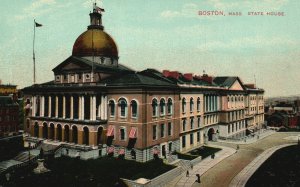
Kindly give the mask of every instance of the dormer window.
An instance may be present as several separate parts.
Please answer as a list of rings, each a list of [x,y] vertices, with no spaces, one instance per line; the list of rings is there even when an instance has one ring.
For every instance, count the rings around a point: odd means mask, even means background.
[[[90,77],[90,75],[88,74],[86,74],[86,79],[89,79]]]
[[[60,80],[60,76],[58,74],[56,77],[56,81],[59,81]]]

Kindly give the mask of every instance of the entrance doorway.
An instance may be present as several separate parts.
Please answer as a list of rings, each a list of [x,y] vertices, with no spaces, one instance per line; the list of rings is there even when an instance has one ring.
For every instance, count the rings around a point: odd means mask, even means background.
[[[213,136],[215,133],[214,129],[212,128],[211,127],[208,131],[208,141],[213,141]]]

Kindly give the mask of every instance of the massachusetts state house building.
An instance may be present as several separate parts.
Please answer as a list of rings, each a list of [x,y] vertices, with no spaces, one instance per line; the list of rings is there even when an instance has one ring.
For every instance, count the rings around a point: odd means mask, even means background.
[[[111,36],[105,32],[102,23],[102,13],[94,9],[90,16],[90,26],[76,40],[73,46],[72,55],[53,69],[54,76],[52,81],[41,84],[37,84],[24,88],[25,114],[25,130],[33,137],[44,140],[44,143],[60,147],[61,154],[72,156],[79,156],[83,158],[94,158],[106,155],[119,156],[143,162],[158,157],[167,158],[171,152],[177,151],[182,152],[201,146],[207,141],[215,141],[219,138],[241,138],[245,136],[247,131],[251,132],[261,128],[264,121],[263,116],[263,97],[264,91],[252,85],[246,85],[237,77],[212,77],[207,75],[197,76],[191,73],[181,73],[177,71],[165,70],[161,72],[154,69],[148,69],[138,72],[119,63],[118,48]]]

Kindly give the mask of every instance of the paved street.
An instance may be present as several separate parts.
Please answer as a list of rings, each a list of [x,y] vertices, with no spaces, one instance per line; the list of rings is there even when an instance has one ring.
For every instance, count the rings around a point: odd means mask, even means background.
[[[281,132],[282,133],[276,133],[254,143],[250,144],[243,144],[239,145],[239,149],[236,153],[231,156],[226,158],[210,169],[205,173],[201,177],[201,184],[195,183],[191,186],[195,187],[199,186],[210,187],[228,187],[234,177],[238,174],[252,161],[263,152],[268,149],[272,147],[284,144],[293,143],[298,142],[294,139],[288,138],[286,137],[300,135],[300,133],[293,132],[289,132],[285,133]],[[236,144],[221,142],[214,142],[213,145],[230,146],[228,147],[236,148]]]

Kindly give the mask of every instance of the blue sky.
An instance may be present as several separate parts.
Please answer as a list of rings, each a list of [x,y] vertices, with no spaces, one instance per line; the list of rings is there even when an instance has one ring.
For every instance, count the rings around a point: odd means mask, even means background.
[[[98,1],[96,2],[104,8],[103,22],[105,29],[115,40],[118,46],[120,58],[119,62],[137,70],[148,68],[176,70],[186,73],[202,74],[203,70],[210,75],[219,76],[240,76],[244,83],[252,83],[256,77],[257,86],[266,89],[265,96],[275,96],[299,94],[300,86],[299,62],[300,52],[300,25],[299,21],[300,13],[300,1],[296,0],[201,0],[112,0]],[[37,82],[41,83],[53,79],[52,69],[65,59],[71,55],[73,45],[77,37],[84,31],[89,24],[89,13],[92,8],[92,0],[28,0],[24,1],[10,0],[2,0],[0,8],[0,45],[0,77],[3,83],[18,84],[19,89],[32,84],[32,56],[33,18],[44,26],[36,29],[36,54]],[[198,16],[198,10],[223,10],[226,16]],[[285,16],[248,16],[247,13],[252,11],[261,12],[284,12]],[[242,16],[228,16],[227,12],[242,12]]]

